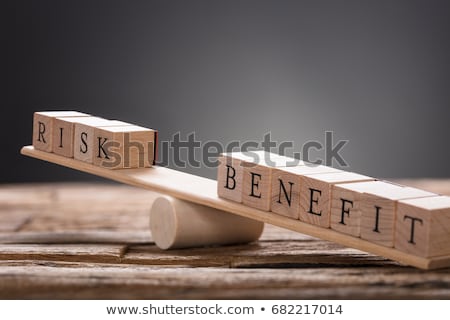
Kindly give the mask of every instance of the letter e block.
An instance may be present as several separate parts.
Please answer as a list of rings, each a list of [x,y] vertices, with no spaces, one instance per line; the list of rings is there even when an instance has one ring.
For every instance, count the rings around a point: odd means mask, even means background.
[[[271,211],[275,213],[295,219],[299,219],[301,188],[301,178],[305,176],[315,175],[319,175],[331,172],[337,173],[342,171],[326,166],[307,164],[303,163],[303,165],[293,167],[275,168],[272,170],[271,205]],[[313,198],[318,197],[321,195],[315,194]]]
[[[396,215],[395,238],[395,248],[404,252],[423,257],[436,257],[450,254],[450,197],[446,196],[431,197],[402,200],[399,201]]]
[[[370,177],[351,172],[337,172],[301,176],[300,186],[300,206],[299,217],[301,221],[326,228],[330,228],[330,203],[331,189],[332,185],[347,183],[369,181],[374,181],[375,179]]]

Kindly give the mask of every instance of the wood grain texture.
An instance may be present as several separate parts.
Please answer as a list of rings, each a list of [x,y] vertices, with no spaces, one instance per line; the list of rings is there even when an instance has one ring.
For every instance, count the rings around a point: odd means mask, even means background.
[[[420,299],[450,299],[450,269],[425,271],[401,265],[381,257],[271,225],[266,226],[260,241],[245,245],[161,251],[154,245],[148,232],[148,216],[151,203],[159,195],[147,190],[120,185],[91,183],[2,185],[0,189],[0,215],[6,222],[18,211],[30,220],[15,231],[0,232],[0,240],[10,244],[0,244],[0,298],[95,299],[237,299],[253,298],[258,299],[336,299],[386,299],[397,298]],[[438,183],[439,192],[450,194],[450,181],[446,184]],[[434,191],[432,182],[426,181],[430,191]],[[24,203],[17,201],[25,193]],[[409,184],[421,187],[415,180]],[[146,221],[145,225],[134,221]]]
[[[349,235],[336,231],[309,224],[296,220],[219,198],[217,194],[217,182],[212,180],[161,167],[119,170],[110,170],[72,159],[36,150],[32,146],[22,147],[21,153],[26,155],[104,177],[130,185],[158,192],[178,198],[232,213],[316,237],[368,252],[423,269],[441,268],[450,265],[450,255],[440,257],[436,259],[420,257],[412,254],[389,248]],[[333,225],[333,201],[331,208],[331,225]],[[357,233],[359,236],[359,226],[357,226]]]

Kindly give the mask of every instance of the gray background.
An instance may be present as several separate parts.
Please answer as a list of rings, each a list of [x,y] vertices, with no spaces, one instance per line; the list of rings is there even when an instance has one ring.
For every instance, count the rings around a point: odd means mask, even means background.
[[[1,182],[94,179],[88,175],[20,156],[19,147],[31,143],[32,113],[37,110],[73,109],[112,119],[118,119],[159,129],[162,141],[180,130],[182,138],[192,131],[202,141],[260,140],[270,130],[274,139],[293,141],[298,152],[308,140],[324,141],[324,131],[334,131],[335,139],[350,140],[342,153],[351,170],[379,177],[450,177],[449,125],[450,113],[450,1],[168,1],[157,1],[8,1],[2,7],[2,71]],[[215,169],[181,169],[210,177],[215,177]]]

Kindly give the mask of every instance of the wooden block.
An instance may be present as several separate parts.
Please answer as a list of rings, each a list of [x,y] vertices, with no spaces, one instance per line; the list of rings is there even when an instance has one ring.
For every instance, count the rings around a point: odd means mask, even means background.
[[[95,144],[93,165],[111,169],[151,167],[154,162],[154,150],[156,142],[156,131],[152,129],[132,125],[130,126],[98,127],[94,128],[94,140]]]
[[[423,257],[436,257],[450,254],[450,197],[446,196],[437,196],[435,197],[430,197],[402,200],[398,202],[396,217],[395,234],[395,248],[401,251]]]
[[[97,117],[87,117],[78,120],[75,124],[74,133],[74,158],[88,163],[93,163],[94,154],[93,150],[95,149],[94,138],[94,129],[97,127],[126,126],[130,126],[131,124],[124,122],[116,120],[109,120]]]
[[[275,213],[295,219],[299,219],[301,187],[301,177],[309,175],[318,175],[326,173],[332,173],[343,172],[339,170],[331,167],[319,165],[313,165],[309,164],[293,167],[275,168],[272,170],[271,185],[271,211]]]
[[[397,206],[397,201],[399,200],[424,197],[437,196],[437,194],[414,188],[407,187],[380,181],[376,188],[366,191],[363,196],[360,208],[361,212],[361,238],[388,247],[394,247],[394,242],[395,217]]]
[[[52,148],[54,153],[63,156],[71,158],[74,156],[74,142],[75,124],[80,121],[87,118],[94,118],[92,117],[56,117],[53,121],[53,125],[52,140],[53,146]]]
[[[226,154],[222,154],[219,158],[218,174],[217,179],[217,192],[219,197],[231,200],[240,203],[242,202],[242,185],[243,171],[242,160],[236,157]]]
[[[271,191],[272,187],[272,169],[278,167],[299,166],[303,166],[304,163],[298,160],[282,156],[264,154],[263,156],[259,158],[257,162],[243,162],[243,184],[242,203],[248,206],[262,210],[269,211],[271,207],[272,193]]]
[[[35,112],[33,119],[33,145],[36,149],[48,152],[53,152],[53,137],[54,119],[57,117],[75,117],[90,116],[81,112],[73,111],[48,111],[46,112]]]
[[[262,151],[253,151],[249,152],[242,152],[224,153],[219,158],[219,163],[217,181],[217,192],[219,197],[242,203],[243,193],[242,187],[244,169],[243,163],[256,163],[268,156],[272,158],[283,159],[283,158],[275,154],[267,154]],[[303,162],[293,159],[287,158],[295,163],[301,164]]]
[[[368,190],[373,190],[379,186],[380,181],[367,181],[365,182],[348,183],[332,185],[331,194],[330,215],[330,227],[335,230],[355,237],[360,237],[361,213],[360,208],[364,192]]]
[[[374,178],[351,172],[340,171],[340,172],[327,173],[308,175],[302,176],[300,182],[300,195],[299,218],[301,221],[326,228],[330,228],[330,205],[331,187],[336,184],[357,182],[370,181],[374,181]]]

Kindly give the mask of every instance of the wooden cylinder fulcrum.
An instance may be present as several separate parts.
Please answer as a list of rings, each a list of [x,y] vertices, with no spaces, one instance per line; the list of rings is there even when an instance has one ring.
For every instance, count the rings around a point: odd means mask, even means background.
[[[150,211],[150,227],[153,239],[159,248],[164,249],[186,248],[219,245],[240,244],[247,243],[258,240],[263,230],[264,223],[251,219],[232,214],[224,211],[167,196],[160,196],[154,202]]]

